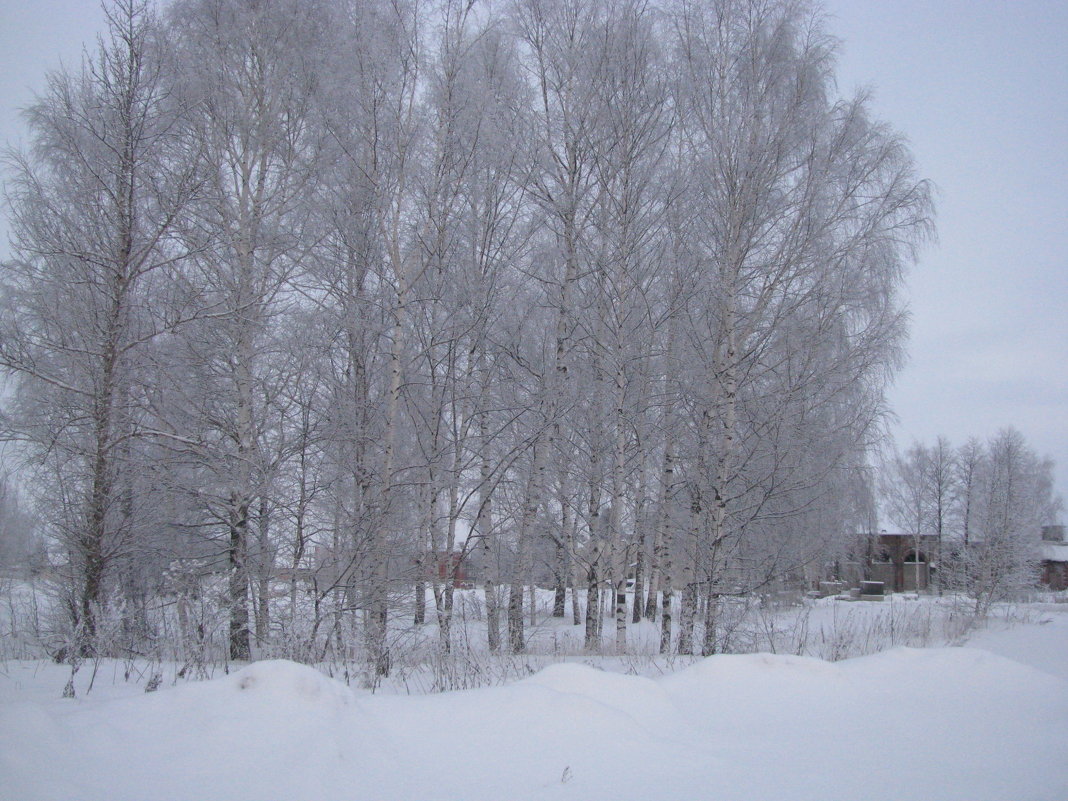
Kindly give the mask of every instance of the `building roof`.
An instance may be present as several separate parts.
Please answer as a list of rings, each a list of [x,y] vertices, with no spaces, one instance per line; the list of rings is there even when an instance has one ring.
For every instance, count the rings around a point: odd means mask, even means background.
[[[1068,543],[1041,542],[1040,547],[1040,551],[1041,559],[1045,561],[1060,562],[1068,562]]]

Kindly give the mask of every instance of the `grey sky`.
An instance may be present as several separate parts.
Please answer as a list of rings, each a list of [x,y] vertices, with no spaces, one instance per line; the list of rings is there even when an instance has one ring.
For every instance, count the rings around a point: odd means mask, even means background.
[[[925,0],[835,0],[827,4],[835,33],[844,40],[839,75],[842,90],[871,85],[877,114],[908,136],[922,172],[937,184],[939,242],[926,250],[908,282],[913,315],[910,360],[890,396],[901,421],[896,433],[902,447],[914,439],[929,442],[941,432],[958,444],[970,436],[989,437],[1005,425],[1016,425],[1038,451],[1054,456],[1060,493],[1068,497],[1068,45],[1068,4],[1060,0],[967,1]]]
[[[844,40],[839,70],[841,90],[872,86],[877,115],[908,136],[922,173],[937,184],[939,242],[926,250],[909,280],[909,299],[913,313],[911,356],[890,396],[901,421],[895,430],[900,446],[944,434],[957,445],[970,436],[987,438],[1006,425],[1017,425],[1036,449],[1056,459],[1059,492],[1068,498],[1068,45],[1068,4],[1062,0],[827,0],[831,31]],[[99,28],[101,14],[94,0],[0,0],[0,141],[16,142],[22,133],[16,112],[43,83],[45,71],[63,62],[77,64],[82,44]]]

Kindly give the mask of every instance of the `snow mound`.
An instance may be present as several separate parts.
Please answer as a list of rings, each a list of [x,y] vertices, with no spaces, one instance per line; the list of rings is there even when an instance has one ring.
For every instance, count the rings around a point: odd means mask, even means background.
[[[816,737],[832,734],[863,711],[857,688],[848,678],[839,665],[812,658],[764,653],[760,654],[712,656],[661,680],[665,689],[699,728],[710,725],[725,726],[741,736],[752,736],[755,742],[765,736],[769,722],[794,717],[809,721],[809,733]],[[839,713],[828,717],[825,707],[829,705]]]
[[[48,718],[25,718],[22,709],[0,709],[0,799],[77,799],[81,801],[143,801],[190,798],[259,799],[343,798],[366,781],[377,787],[387,783],[386,766],[395,763],[388,737],[346,686],[311,668],[282,660],[256,663],[226,677],[117,700],[55,701],[39,707]],[[392,785],[405,786],[403,777]]]
[[[915,676],[907,687],[914,699],[925,698],[930,701],[953,699],[971,699],[987,696],[990,703],[998,703],[999,699],[1016,703],[1016,695],[1005,691],[1012,688],[1026,688],[1025,695],[1067,700],[1068,682],[1032,666],[978,648],[960,647],[922,649],[899,647],[887,651],[838,663],[845,674],[856,680],[861,678],[872,687],[897,687],[903,676]]]
[[[248,693],[270,700],[287,700],[297,704],[310,703],[344,707],[355,702],[353,692],[345,685],[324,675],[316,669],[287,660],[264,660],[247,666],[226,679],[229,685],[238,692]]]
[[[579,699],[603,706],[605,710],[626,716],[636,725],[650,731],[663,732],[680,723],[679,711],[661,684],[648,678],[614,673],[575,663],[560,663],[547,667],[521,683],[541,687],[575,698],[572,705]]]
[[[739,655],[720,655],[709,657],[664,679],[664,683],[676,691],[683,688],[698,690],[703,687],[721,685],[725,682],[812,682],[841,681],[844,677],[839,663],[832,663],[810,657],[758,653]]]
[[[832,664],[809,658],[766,654],[710,657],[672,676],[655,680],[605,672],[581,664],[557,664],[512,685],[423,697],[357,695],[313,669],[289,662],[259,662],[225,678],[117,700],[0,704],[0,799],[104,801],[207,798],[244,799],[390,799],[615,798],[818,799],[853,797],[994,801],[1012,798],[1058,801],[1068,797],[1068,681],[998,655],[968,648],[898,650]],[[1037,631],[1057,650],[1068,659],[1068,640],[1061,631]]]

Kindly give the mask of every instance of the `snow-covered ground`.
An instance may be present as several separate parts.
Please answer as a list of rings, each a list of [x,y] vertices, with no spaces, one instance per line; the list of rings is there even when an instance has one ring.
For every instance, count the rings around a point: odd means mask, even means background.
[[[962,647],[892,650],[833,663],[794,655],[757,654],[714,656],[658,678],[608,672],[577,662],[558,664],[504,686],[432,695],[408,696],[355,690],[308,667],[281,661],[257,662],[228,676],[143,693],[143,684],[123,681],[121,662],[102,663],[90,694],[83,693],[92,667],[82,667],[78,700],[57,698],[70,670],[46,662],[0,663],[0,798],[9,799],[406,799],[638,798],[649,799],[1051,799],[1068,799],[1068,607],[1048,605],[1031,610],[1029,623],[987,627]],[[840,615],[852,605],[818,607],[820,614]]]

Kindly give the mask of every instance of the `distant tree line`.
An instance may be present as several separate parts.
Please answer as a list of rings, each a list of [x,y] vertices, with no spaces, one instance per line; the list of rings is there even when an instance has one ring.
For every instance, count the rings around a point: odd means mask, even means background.
[[[880,485],[887,516],[905,534],[936,537],[937,589],[969,593],[975,600],[977,613],[984,614],[994,602],[1012,598],[1018,591],[1037,585],[1040,536],[1043,526],[1054,524],[1063,508],[1053,489],[1053,462],[1036,454],[1019,431],[1008,427],[986,442],[973,438],[956,448],[943,436],[930,445],[915,443],[903,453],[894,453],[884,464]]]
[[[331,649],[357,654],[379,676],[390,671],[391,622],[402,614],[437,622],[442,650],[450,648],[456,566],[477,562],[490,650],[524,651],[536,585],[556,587],[555,613],[583,619],[590,647],[600,647],[605,605],[621,651],[628,618],[659,621],[664,651],[714,653],[721,598],[768,588],[844,543],[871,518],[874,490],[868,456],[885,410],[884,390],[903,350],[902,275],[931,229],[931,198],[900,135],[871,116],[865,95],[838,96],[834,45],[817,6],[796,0],[518,0],[509,3],[397,0],[179,0],[158,8],[142,0],[107,0],[107,31],[79,67],[55,72],[26,114],[29,148],[8,153],[5,187],[13,246],[0,283],[0,363],[10,379],[1,424],[23,460],[21,477],[46,532],[71,640],[84,655],[110,649],[101,621],[121,609],[124,630],[150,641],[153,599],[177,596],[191,638],[194,601],[223,613],[230,658],[270,652],[311,659]],[[225,591],[203,595],[205,576]]]

